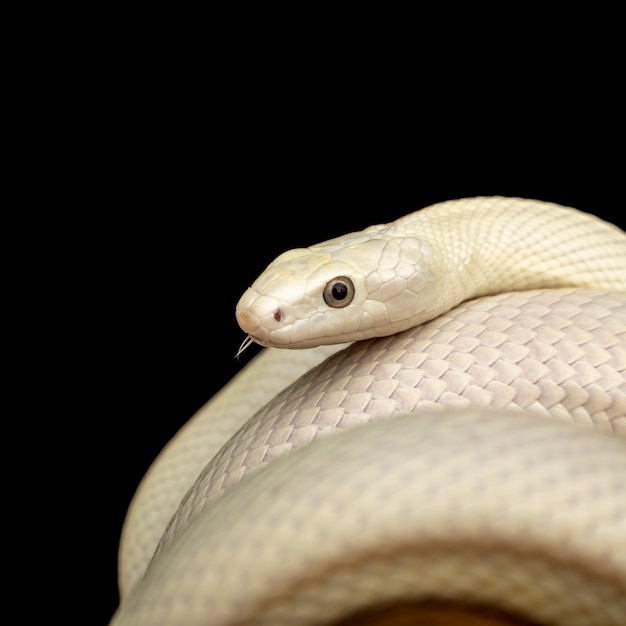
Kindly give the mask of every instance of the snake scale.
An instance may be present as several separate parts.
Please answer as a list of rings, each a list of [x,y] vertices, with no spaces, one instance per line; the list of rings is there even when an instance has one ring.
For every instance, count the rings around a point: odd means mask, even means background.
[[[422,209],[400,219],[279,256],[242,296],[235,314],[248,339],[267,346],[175,436],[149,469],[130,506],[120,542],[120,604],[112,625],[243,624],[560,624],[587,626],[626,623],[626,235],[617,227],[575,209],[540,201],[493,196],[451,200]]]

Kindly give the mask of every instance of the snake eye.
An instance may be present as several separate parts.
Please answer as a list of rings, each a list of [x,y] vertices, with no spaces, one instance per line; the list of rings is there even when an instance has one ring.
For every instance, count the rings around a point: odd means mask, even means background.
[[[352,302],[355,293],[354,286],[350,278],[343,276],[339,276],[328,282],[324,289],[323,294],[324,300],[330,307],[337,308],[343,308]]]

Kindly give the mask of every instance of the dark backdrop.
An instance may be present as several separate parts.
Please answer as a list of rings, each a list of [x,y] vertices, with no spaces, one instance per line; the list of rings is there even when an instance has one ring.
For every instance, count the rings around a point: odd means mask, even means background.
[[[81,613],[76,623],[107,623],[117,604],[116,554],[123,517],[137,484],[164,444],[254,353],[250,349],[238,363],[233,357],[243,337],[233,319],[239,295],[278,253],[392,219],[436,201],[483,194],[514,195],[553,201],[596,213],[624,225],[623,108],[620,36],[592,42],[583,35],[595,26],[587,10],[583,27],[529,12],[519,27],[476,29],[470,20],[451,46],[450,19],[413,19],[409,37],[392,22],[374,30],[353,11],[348,22],[332,14],[286,20],[241,10],[225,16],[203,7],[199,12],[111,11],[70,21],[65,30],[52,27],[38,47],[24,46],[31,64],[17,73],[21,83],[7,90],[13,109],[7,117],[5,240],[6,309],[22,319],[4,324],[8,340],[19,348],[7,360],[6,389],[24,381],[15,418],[6,421],[5,449],[11,453],[6,484],[21,495],[7,500],[7,523],[26,527],[26,541],[16,542],[20,568],[14,571],[15,587],[37,588],[39,601],[19,605],[26,614],[38,608],[53,614]],[[40,599],[51,586],[60,609]],[[613,17],[602,12],[599,26],[604,34]],[[13,436],[14,423],[24,428],[24,436]],[[14,213],[25,223],[10,223]],[[12,529],[4,533],[13,547]]]

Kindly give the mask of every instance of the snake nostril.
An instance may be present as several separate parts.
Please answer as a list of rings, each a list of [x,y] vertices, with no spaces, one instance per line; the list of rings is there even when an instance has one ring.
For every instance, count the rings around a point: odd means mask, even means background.
[[[274,314],[273,316],[276,322],[282,322],[283,318],[283,315],[281,310],[279,309],[277,309]]]

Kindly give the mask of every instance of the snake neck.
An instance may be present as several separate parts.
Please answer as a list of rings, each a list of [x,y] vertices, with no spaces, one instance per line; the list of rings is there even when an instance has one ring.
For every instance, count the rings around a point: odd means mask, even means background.
[[[484,197],[440,203],[396,221],[391,225],[400,233],[426,239],[433,248],[434,265],[441,285],[436,302],[429,313],[433,317],[469,299],[498,293],[543,288],[578,287],[593,287],[626,291],[626,234],[615,226],[586,213],[550,203],[513,198]]]

